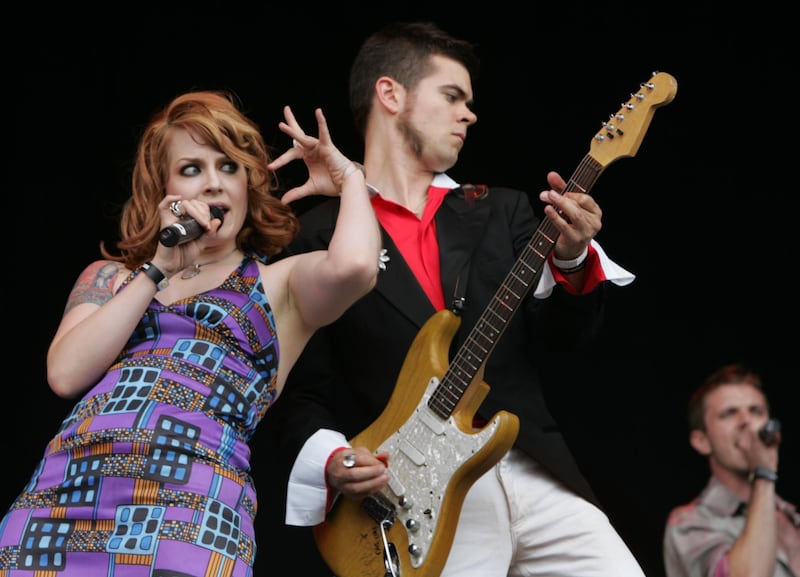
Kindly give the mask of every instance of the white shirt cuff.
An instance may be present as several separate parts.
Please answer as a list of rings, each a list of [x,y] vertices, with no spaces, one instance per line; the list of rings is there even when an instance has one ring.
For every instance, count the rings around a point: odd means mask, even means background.
[[[325,476],[325,468],[331,453],[337,448],[350,445],[342,434],[328,429],[320,429],[306,441],[292,468],[288,483],[285,521],[287,525],[302,526],[317,525],[325,520],[328,491]]]
[[[625,286],[633,282],[636,276],[626,270],[609,259],[604,251],[594,239],[589,243],[597,253],[602,271],[604,276],[604,280],[609,281],[619,286]],[[534,297],[541,299],[549,297],[557,283],[548,264],[544,269],[541,277],[534,293]]]

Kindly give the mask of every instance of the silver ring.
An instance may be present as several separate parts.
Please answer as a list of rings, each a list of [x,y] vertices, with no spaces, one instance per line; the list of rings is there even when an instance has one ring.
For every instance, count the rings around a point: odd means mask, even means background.
[[[302,146],[295,138],[294,140],[293,138],[292,143],[293,148],[302,148]]]
[[[344,467],[349,468],[353,468],[356,463],[356,455],[353,453],[347,453],[343,456],[343,460],[342,462]]]
[[[181,200],[173,201],[170,205],[170,210],[175,216],[179,218],[185,215],[184,214],[181,208]]]

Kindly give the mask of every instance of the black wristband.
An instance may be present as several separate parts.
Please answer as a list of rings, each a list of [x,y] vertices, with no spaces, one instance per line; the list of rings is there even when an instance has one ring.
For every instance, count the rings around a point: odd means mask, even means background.
[[[169,284],[169,282],[165,275],[151,262],[147,262],[141,265],[141,269],[147,277],[151,279],[156,285],[158,291],[165,289]]]
[[[756,479],[764,479],[770,481],[774,483],[778,481],[778,476],[776,472],[771,470],[767,467],[760,466],[755,468],[751,475],[750,481],[752,482]]]

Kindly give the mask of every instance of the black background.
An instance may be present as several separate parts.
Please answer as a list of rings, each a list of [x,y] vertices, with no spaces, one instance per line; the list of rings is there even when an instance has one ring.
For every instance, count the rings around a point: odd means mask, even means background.
[[[661,536],[668,509],[695,496],[707,480],[707,464],[688,447],[684,411],[689,392],[716,366],[743,360],[763,373],[775,414],[785,424],[778,491],[791,502],[800,502],[796,408],[795,334],[796,186],[779,159],[794,112],[785,66],[784,37],[774,31],[786,16],[762,3],[760,11],[718,13],[699,3],[691,7],[564,2],[551,6],[489,4],[474,10],[461,3],[313,7],[305,2],[250,6],[183,4],[176,8],[114,5],[113,13],[79,8],[31,10],[23,21],[19,44],[7,50],[6,114],[17,126],[16,161],[12,167],[14,228],[6,248],[17,262],[4,273],[16,323],[6,336],[9,365],[5,383],[12,396],[2,423],[5,443],[4,507],[23,486],[71,403],[57,398],[46,386],[45,355],[73,283],[84,266],[99,257],[99,240],[115,241],[118,210],[128,193],[131,162],[140,131],[152,113],[178,93],[197,88],[233,89],[277,153],[290,143],[276,128],[285,104],[291,105],[305,128],[314,133],[313,107],[322,106],[338,146],[357,159],[361,150],[347,110],[347,73],[358,46],[367,34],[393,19],[433,19],[450,32],[479,43],[483,70],[474,85],[478,120],[451,175],[458,181],[514,186],[534,193],[544,188],[548,169],[570,176],[602,124],[656,69],[670,73],[679,81],[676,100],[657,111],[637,155],[610,165],[592,191],[605,212],[598,241],[615,261],[638,276],[632,285],[612,292],[603,338],[581,366],[563,366],[564,385],[550,391],[551,403],[582,466],[616,526],[651,577],[662,575]],[[260,566],[288,575],[296,562],[265,535],[259,537]],[[280,173],[284,188],[303,181],[303,170],[291,166]],[[269,468],[270,454],[254,454],[256,474]],[[261,494],[260,508],[272,507],[271,495]]]

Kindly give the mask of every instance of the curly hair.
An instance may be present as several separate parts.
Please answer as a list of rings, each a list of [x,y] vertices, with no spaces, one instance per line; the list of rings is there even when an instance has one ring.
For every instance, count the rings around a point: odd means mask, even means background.
[[[158,205],[165,195],[167,174],[167,137],[176,129],[186,129],[246,168],[248,211],[243,226],[237,237],[237,246],[242,250],[251,250],[262,255],[271,256],[281,251],[299,232],[299,222],[293,210],[274,195],[278,185],[277,175],[266,167],[271,159],[258,126],[240,111],[232,94],[224,91],[196,91],[180,95],[153,116],[140,138],[132,176],[132,194],[123,207],[119,228],[120,241],[116,243],[119,254],[114,254],[101,242],[100,250],[104,257],[124,264],[132,270],[151,258],[156,251],[160,224]]]

